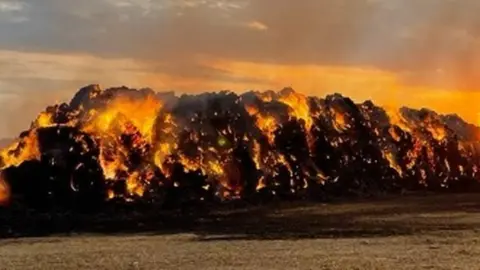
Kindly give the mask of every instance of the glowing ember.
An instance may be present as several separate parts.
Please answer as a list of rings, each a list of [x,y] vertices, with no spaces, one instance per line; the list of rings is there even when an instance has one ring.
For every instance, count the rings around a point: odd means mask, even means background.
[[[11,193],[10,192],[10,188],[6,181],[3,179],[3,175],[0,179],[0,206],[5,206],[9,204],[10,200]]]

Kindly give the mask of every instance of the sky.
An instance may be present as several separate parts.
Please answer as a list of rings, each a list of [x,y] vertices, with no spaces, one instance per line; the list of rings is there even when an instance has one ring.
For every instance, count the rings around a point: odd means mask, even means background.
[[[319,96],[339,92],[360,102],[369,98],[380,105],[393,106],[429,107],[443,113],[456,113],[473,123],[480,124],[480,28],[480,1],[474,0],[207,0],[0,0],[0,138],[14,136],[28,127],[35,115],[50,104],[69,100],[78,89],[87,84],[97,83],[105,88],[113,86],[149,87],[158,91],[173,90],[179,93],[194,93],[227,89],[238,92],[292,87],[302,93]]]

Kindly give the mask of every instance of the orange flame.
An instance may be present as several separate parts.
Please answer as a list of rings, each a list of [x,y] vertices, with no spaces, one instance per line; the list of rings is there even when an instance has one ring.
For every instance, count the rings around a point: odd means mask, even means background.
[[[30,160],[40,160],[40,151],[39,153],[37,134],[35,128],[28,133],[26,137],[22,138],[15,142],[9,147],[0,152],[0,156],[2,160],[3,164],[1,164],[0,169],[12,166],[18,166],[25,161]]]
[[[4,175],[0,176],[0,206],[6,206],[9,204],[11,197],[11,191],[9,186],[7,182],[4,180],[3,176]]]
[[[35,125],[38,127],[46,127],[50,126],[54,124],[53,117],[53,115],[47,112],[43,112],[41,113],[40,113],[35,122]]]
[[[287,105],[291,108],[293,116],[297,118],[305,121],[305,127],[308,132],[313,124],[313,120],[312,120],[306,96],[302,94],[291,91],[288,91],[287,93],[279,97],[279,101]]]

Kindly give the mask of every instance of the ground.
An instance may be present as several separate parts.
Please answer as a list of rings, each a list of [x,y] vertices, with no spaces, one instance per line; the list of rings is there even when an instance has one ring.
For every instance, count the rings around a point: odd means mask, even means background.
[[[245,210],[218,211],[213,218],[202,220],[189,229],[127,233],[111,235],[86,233],[65,236],[51,236],[39,238],[21,238],[0,240],[0,269],[261,269],[459,269],[478,269],[480,262],[480,195],[472,194],[453,195],[410,196],[363,201],[323,204],[301,203],[282,204]]]

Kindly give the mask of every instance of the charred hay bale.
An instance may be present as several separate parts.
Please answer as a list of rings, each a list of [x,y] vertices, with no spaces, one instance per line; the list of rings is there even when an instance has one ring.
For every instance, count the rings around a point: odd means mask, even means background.
[[[213,196],[213,187],[207,183],[207,178],[200,170],[194,171],[187,171],[182,164],[178,162],[171,163],[168,170],[170,173],[169,177],[165,180],[163,187],[164,197],[163,205],[162,207],[167,209],[178,208],[187,208],[201,204],[206,201],[211,200]]]
[[[301,189],[305,184],[306,177],[303,172],[302,165],[307,163],[310,158],[309,149],[303,122],[302,120],[292,119],[279,128],[275,132],[275,146],[281,153],[285,155],[286,159],[290,166],[292,175],[289,177],[293,179],[293,185],[289,187],[295,192]]]
[[[58,200],[57,204],[72,208],[87,209],[96,207],[104,201],[106,197],[106,192],[105,181],[102,170],[98,161],[99,150],[93,138],[73,127],[51,127],[38,130],[39,147],[42,154],[41,159],[50,172],[52,180],[52,191],[54,195]]]
[[[81,107],[86,108],[90,107],[90,102],[97,96],[101,94],[102,90],[100,89],[99,85],[93,84],[95,85],[90,85],[82,88],[76,93],[70,102],[69,105],[72,109],[77,110],[81,108]]]
[[[42,209],[44,210],[50,208],[52,204],[50,173],[47,166],[42,162],[35,160],[25,161],[17,167],[9,167],[3,170],[4,179],[11,188],[12,200],[29,208],[36,209]]]
[[[454,117],[444,117],[427,110],[402,109],[392,114],[368,101],[358,105],[350,99],[337,94],[328,96],[324,99],[304,96],[288,89],[278,92],[250,92],[240,96],[228,91],[175,97],[171,94],[156,94],[149,89],[138,90],[121,87],[101,90],[98,85],[91,85],[80,90],[69,104],[49,106],[34,123],[31,130],[21,134],[22,141],[7,154],[18,158],[17,150],[36,148],[37,138],[39,154],[27,155],[29,159],[38,159],[5,170],[5,177],[14,197],[26,204],[45,209],[98,209],[107,196],[117,195],[110,203],[138,205],[151,204],[159,207],[180,208],[195,207],[206,201],[220,200],[229,197],[246,201],[267,201],[273,199],[294,199],[299,198],[322,199],[328,196],[367,196],[404,189],[442,191],[447,188],[453,190],[472,190],[478,186],[480,157],[478,147],[463,140],[477,140],[475,128]],[[97,137],[82,133],[79,129],[64,125],[85,125],[92,108],[100,115],[116,98],[139,101],[155,97],[167,103],[147,119],[156,118],[151,131],[140,128],[143,124],[128,118],[128,114],[122,114],[115,131],[93,131]],[[110,179],[104,179],[105,159],[108,164],[121,167],[108,170]],[[99,164],[99,147],[102,147],[102,164]],[[164,165],[155,164],[161,160],[169,160]],[[54,126],[41,129],[45,124]]]
[[[71,127],[51,127],[38,129],[37,134],[39,145],[40,159],[23,162],[19,167],[10,167],[4,170],[5,178],[12,190],[12,197],[35,209],[47,210],[52,208],[71,209],[96,208],[105,198],[105,189],[103,176],[97,160],[98,152],[93,141],[86,135]]]
[[[255,194],[258,182],[260,176],[255,164],[253,160],[247,145],[243,144],[239,144],[234,150],[232,154],[234,158],[235,162],[238,167],[239,177],[241,182],[240,184],[242,187],[242,197],[246,199],[250,198]]]
[[[315,126],[312,130],[312,134],[315,139],[313,143],[312,159],[317,167],[327,176],[333,176],[337,175],[339,167],[338,159],[335,149],[328,140],[324,131],[319,127]]]

